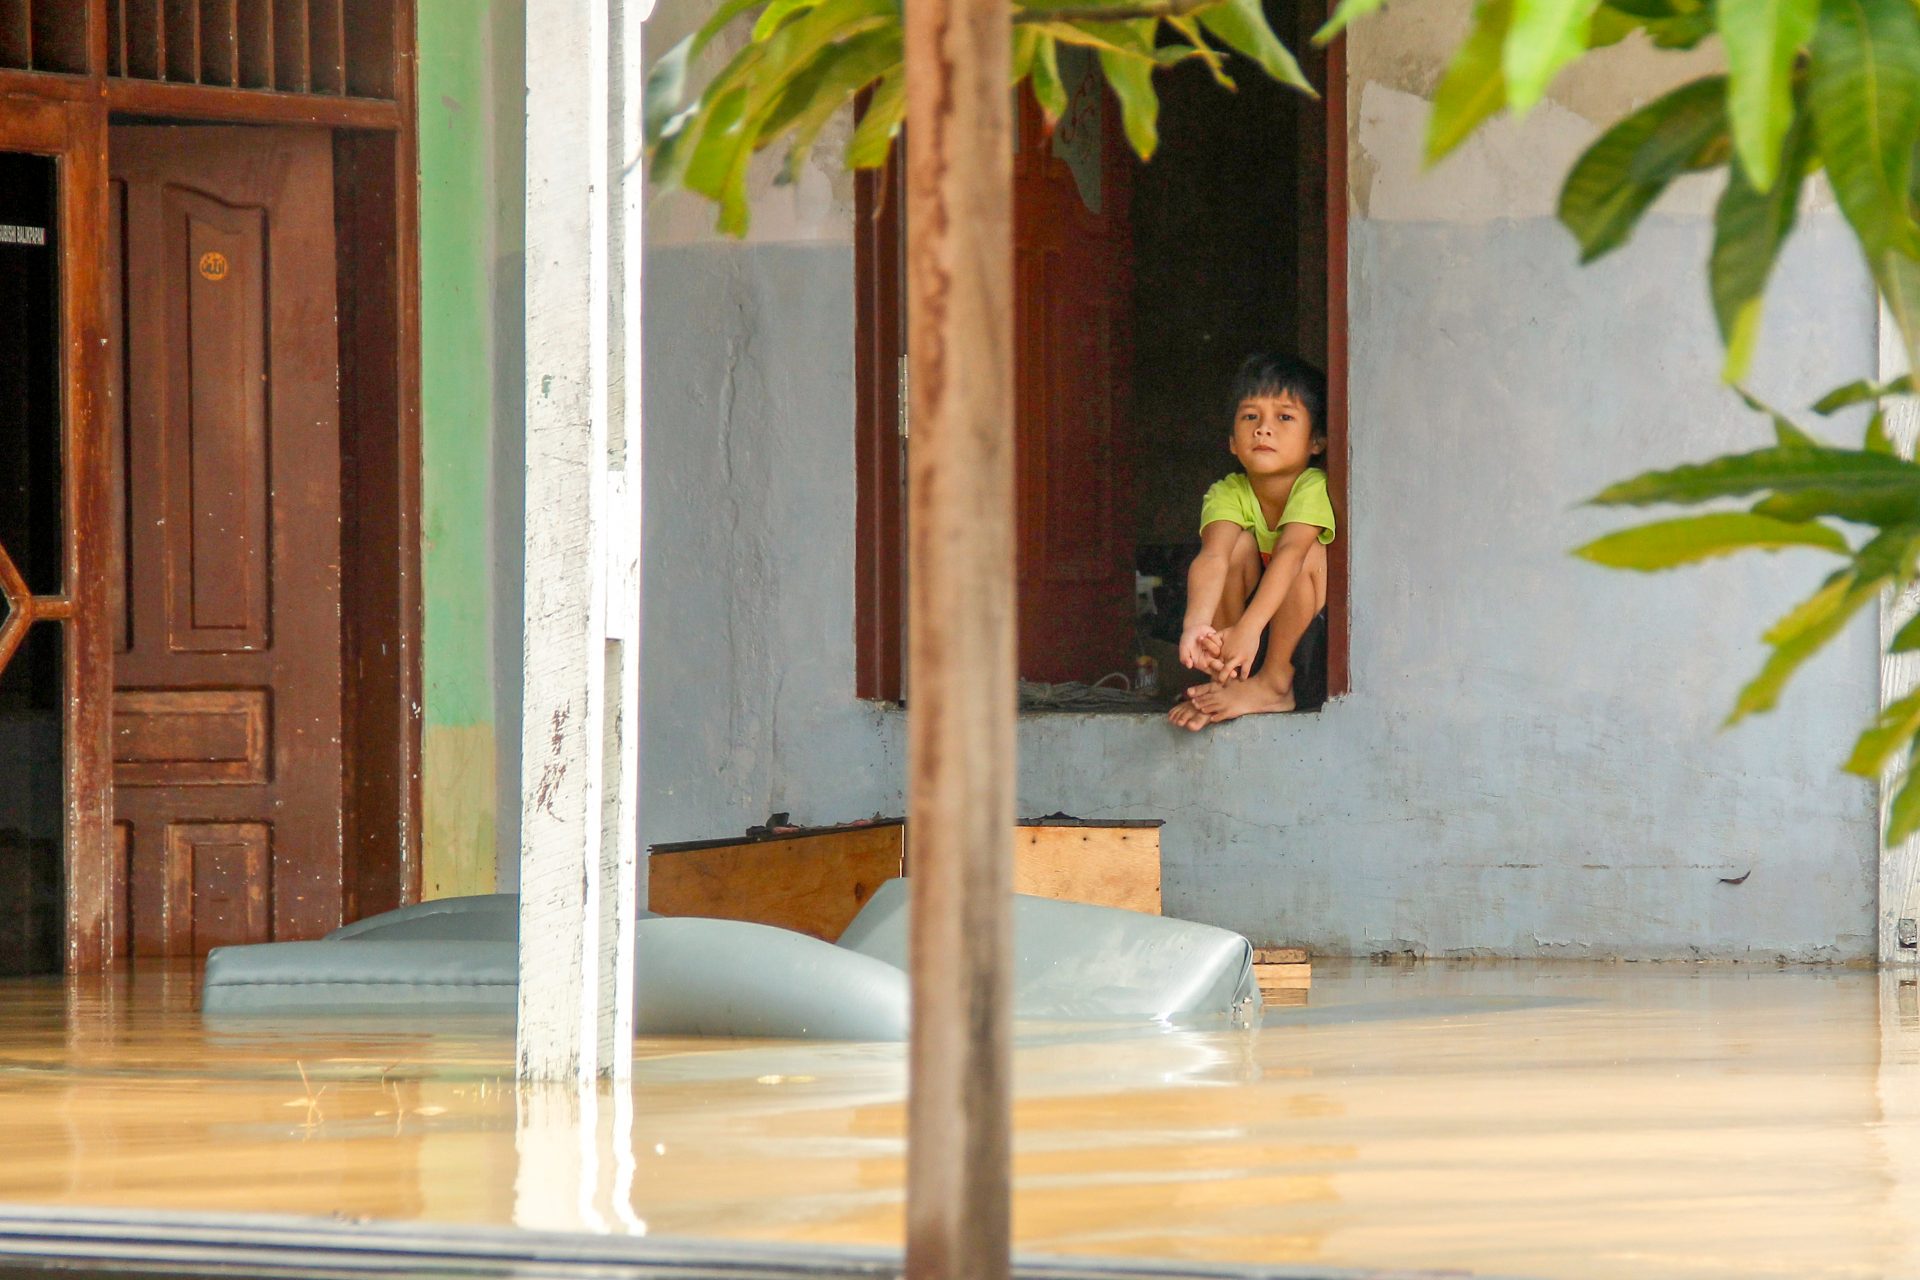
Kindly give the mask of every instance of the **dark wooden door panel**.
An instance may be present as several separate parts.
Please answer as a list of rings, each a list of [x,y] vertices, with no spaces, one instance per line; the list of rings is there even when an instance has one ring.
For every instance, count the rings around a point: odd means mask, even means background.
[[[170,646],[176,651],[249,652],[265,650],[269,645],[266,309],[266,210],[259,206],[235,208],[171,184],[161,193],[165,238],[163,267],[171,332],[186,338],[167,347],[167,422],[176,428],[162,437],[169,492],[180,497],[172,512],[187,519],[164,530]]]
[[[320,131],[160,127],[113,129],[110,158],[119,201],[117,317],[126,530],[115,575],[127,602],[116,664],[113,733],[116,819],[123,834],[133,954],[187,957],[227,943],[316,936],[340,922],[342,899],[340,458],[331,139]]]
[[[1104,83],[1092,63],[1075,54],[1061,63],[1072,93],[1068,110],[1051,134],[1030,96],[1022,94],[1015,176],[1015,273],[1020,675],[1045,681],[1094,680],[1114,671],[1130,671],[1133,619],[1131,513],[1117,500],[1126,483],[1125,462],[1116,448],[1116,421],[1127,409],[1124,313],[1130,305],[1126,168],[1108,111]]]

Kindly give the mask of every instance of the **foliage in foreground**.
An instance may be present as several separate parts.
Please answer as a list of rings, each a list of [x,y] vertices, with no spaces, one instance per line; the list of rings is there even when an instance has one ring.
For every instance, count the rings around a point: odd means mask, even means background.
[[[1920,6],[1909,0],[1480,0],[1435,94],[1426,147],[1429,161],[1446,156],[1502,111],[1525,114],[1568,65],[1637,33],[1659,49],[1688,50],[1717,37],[1727,72],[1694,79],[1613,123],[1567,174],[1557,212],[1588,263],[1627,244],[1641,218],[1677,178],[1724,172],[1705,276],[1725,351],[1724,378],[1737,386],[1750,366],[1769,278],[1794,227],[1803,188],[1824,172],[1910,358],[1920,349],[1920,168]],[[1736,703],[1733,719],[1772,708],[1789,676],[1868,602],[1912,584],[1920,554],[1920,468],[1894,453],[1878,402],[1912,392],[1905,378],[1887,387],[1845,386],[1815,407],[1823,412],[1874,401],[1868,437],[1858,450],[1822,445],[1778,413],[1774,447],[1626,480],[1599,495],[1601,504],[1692,504],[1751,500],[1750,509],[1663,520],[1604,537],[1579,552],[1603,565],[1663,569],[1744,550],[1809,546],[1843,557],[1843,567],[1765,635],[1773,654]],[[704,27],[657,62],[646,87],[646,125],[654,184],[695,191],[718,204],[720,229],[737,236],[747,229],[747,165],[760,150],[785,145],[784,179],[795,177],[829,120],[863,93],[869,98],[846,151],[850,168],[883,165],[905,111],[899,0],[725,0]],[[1295,59],[1272,31],[1259,0],[1013,0],[1012,83],[1028,85],[1050,120],[1067,106],[1058,58],[1061,44],[1090,48],[1120,106],[1128,141],[1146,159],[1157,141],[1156,69],[1197,57],[1231,90],[1227,51],[1248,57],[1264,74],[1311,93]],[[1920,771],[1910,767],[1920,724],[1920,693],[1896,702],[1863,734],[1847,767],[1871,777],[1896,764],[1907,771],[1891,809],[1890,840],[1920,831]],[[751,21],[744,47],[689,100],[689,70],[721,31]],[[1380,7],[1384,0],[1341,0],[1319,43]],[[1919,622],[1893,637],[1894,652],[1920,650]],[[1873,530],[1855,546],[1845,530]]]
[[[764,149],[785,145],[781,182],[794,181],[827,124],[863,94],[870,95],[845,151],[850,169],[881,168],[904,120],[905,97],[900,0],[725,0],[707,23],[656,61],[645,88],[645,126],[653,184],[691,190],[718,204],[720,231],[743,235],[749,220],[747,183],[750,161]],[[1134,152],[1147,159],[1157,147],[1158,96],[1151,79],[1156,69],[1198,58],[1225,89],[1234,88],[1225,54],[1237,52],[1275,80],[1314,94],[1295,58],[1270,27],[1259,0],[1018,0],[1013,6],[1012,87],[1028,84],[1050,123],[1066,111],[1068,90],[1058,65],[1062,45],[1090,50],[1121,107],[1123,129]],[[722,31],[751,19],[744,46],[687,102],[689,70]]]

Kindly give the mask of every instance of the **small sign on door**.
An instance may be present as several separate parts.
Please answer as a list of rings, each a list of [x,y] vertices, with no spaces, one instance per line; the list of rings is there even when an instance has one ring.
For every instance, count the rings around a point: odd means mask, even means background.
[[[6,244],[39,247],[44,247],[46,243],[46,228],[18,225],[0,224],[0,244]]]

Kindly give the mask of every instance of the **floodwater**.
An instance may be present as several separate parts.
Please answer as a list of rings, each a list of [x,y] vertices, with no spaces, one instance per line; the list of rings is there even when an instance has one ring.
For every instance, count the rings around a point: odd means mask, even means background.
[[[1492,964],[1391,966],[1318,965],[1306,1006],[1273,1009],[1257,1032],[1028,1030],[1017,1057],[1016,1232],[1022,1251],[1376,1267],[1452,1268],[1504,1276],[1920,1276],[1920,988],[1890,973],[1763,966]],[[203,1027],[192,1010],[191,974],[93,982],[0,983],[0,1201],[212,1211],[257,1211],[741,1239],[896,1245],[901,1228],[903,1064],[900,1047],[643,1041],[632,1089],[590,1095],[513,1089],[509,1026]]]

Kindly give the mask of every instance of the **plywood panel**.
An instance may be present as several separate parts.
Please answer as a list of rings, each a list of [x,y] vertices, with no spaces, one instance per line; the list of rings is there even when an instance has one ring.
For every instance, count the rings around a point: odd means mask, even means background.
[[[1158,827],[1022,826],[1017,833],[1014,874],[1014,892],[1155,914],[1161,913],[1160,834]]]
[[[195,690],[123,689],[114,693],[114,740],[115,784],[121,786],[255,785],[268,781],[272,751],[269,692],[264,689]]]
[[[662,915],[712,917],[775,925],[834,941],[881,883],[901,873],[903,828],[896,823],[792,838],[710,848],[656,851],[649,860],[649,909]]]

